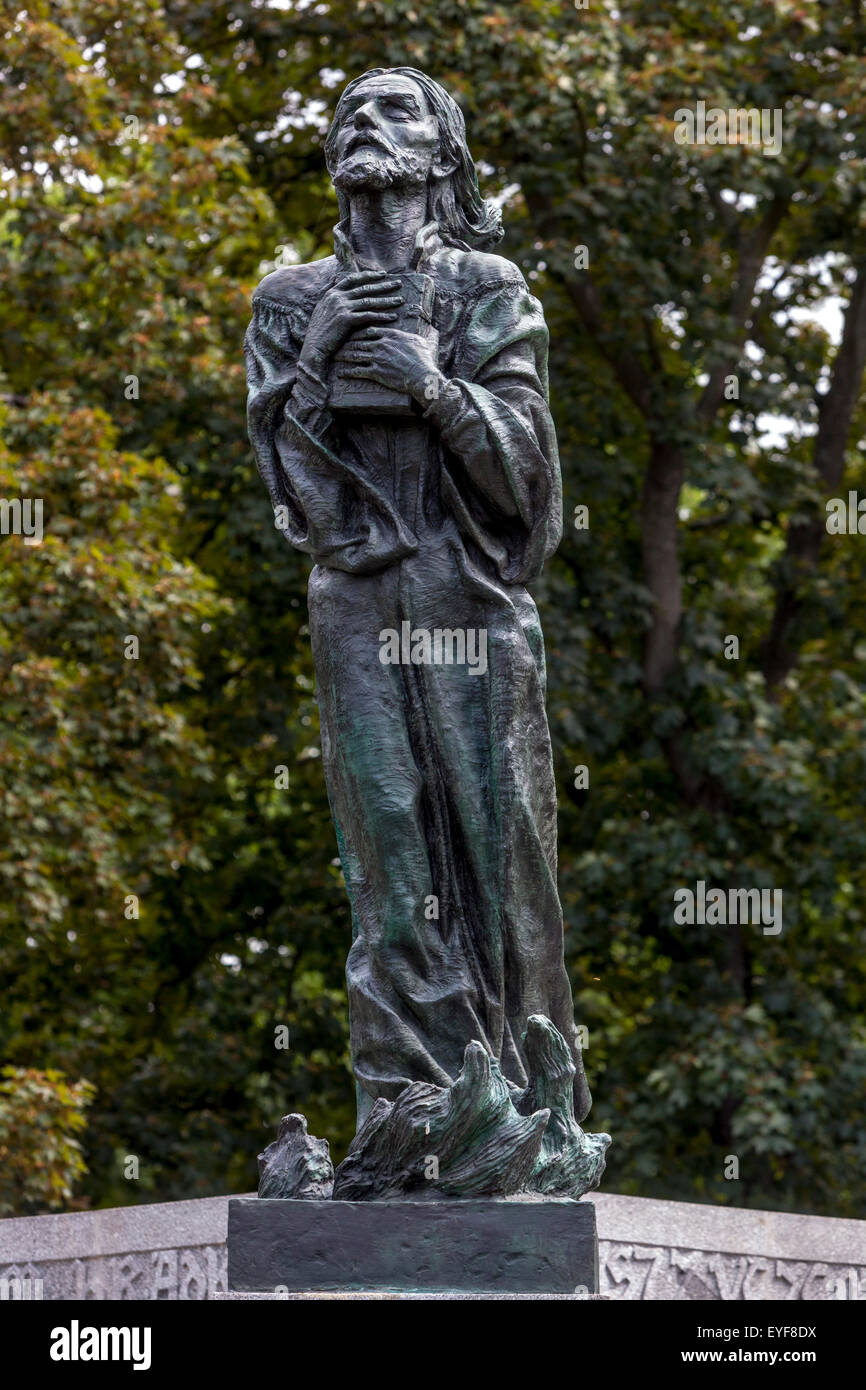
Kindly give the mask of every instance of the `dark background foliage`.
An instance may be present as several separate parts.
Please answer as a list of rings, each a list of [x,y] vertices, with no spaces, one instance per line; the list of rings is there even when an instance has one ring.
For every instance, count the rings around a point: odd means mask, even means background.
[[[342,976],[350,925],[323,784],[305,606],[306,565],[278,537],[246,442],[241,344],[252,287],[277,258],[328,255],[336,205],[322,166],[323,134],[342,82],[371,66],[410,63],[438,77],[463,104],[485,192],[504,196],[507,255],[519,263],[546,307],[566,503],[564,544],[535,588],[545,626],[560,805],[560,877],[577,1019],[588,1028],[594,1128],[613,1133],[606,1187],[627,1193],[861,1215],[866,1191],[864,975],[866,631],[863,537],[825,534],[824,499],[865,485],[862,382],[866,348],[866,17],[861,3],[590,2],[587,10],[543,0],[342,0],[286,7],[221,0],[16,0],[0,19],[1,496],[45,499],[44,542],[0,537],[0,925],[0,1052],[28,1080],[27,1115],[41,1087],[25,1069],[55,1069],[97,1087],[79,1138],[89,1170],[78,1200],[103,1205],[249,1190],[257,1154],[281,1113],[301,1109],[341,1157],[354,1120]],[[674,924],[673,892],[700,879],[713,886],[782,888],[784,932]],[[784,149],[677,144],[673,114],[696,104],[783,110]],[[589,530],[569,524],[576,505],[589,507]],[[138,1182],[125,1179],[127,1155],[140,1158]],[[739,1158],[739,1181],[724,1179],[727,1156]],[[575,788],[575,766],[589,768],[589,790]],[[289,790],[275,787],[275,766],[289,768]]]

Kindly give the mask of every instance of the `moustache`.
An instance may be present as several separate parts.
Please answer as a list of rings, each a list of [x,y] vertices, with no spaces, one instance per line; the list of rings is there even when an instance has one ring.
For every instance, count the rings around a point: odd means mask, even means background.
[[[347,141],[343,154],[347,155],[352,153],[359,148],[368,148],[377,150],[391,157],[395,156],[397,152],[393,146],[381,136],[371,133],[359,132]]]

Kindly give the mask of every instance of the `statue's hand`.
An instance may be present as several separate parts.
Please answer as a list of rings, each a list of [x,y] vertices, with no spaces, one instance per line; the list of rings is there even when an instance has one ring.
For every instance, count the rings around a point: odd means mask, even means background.
[[[374,381],[388,388],[408,393],[423,405],[437,397],[442,379],[439,371],[435,341],[393,328],[369,327],[366,332],[345,348],[341,358],[350,364],[343,375]]]
[[[391,323],[398,318],[397,310],[404,301],[399,280],[383,271],[360,271],[345,276],[320,299],[309,321],[301,353],[301,360],[318,374],[323,375],[330,358],[350,335],[366,327]]]

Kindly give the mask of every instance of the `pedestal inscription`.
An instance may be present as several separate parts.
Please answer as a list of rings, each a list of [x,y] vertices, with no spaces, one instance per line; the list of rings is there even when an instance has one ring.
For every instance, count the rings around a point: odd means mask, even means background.
[[[592,1203],[565,1198],[350,1202],[244,1198],[230,1200],[228,1226],[228,1290],[260,1292],[387,1290],[524,1293],[598,1293],[598,1274],[595,1211]]]

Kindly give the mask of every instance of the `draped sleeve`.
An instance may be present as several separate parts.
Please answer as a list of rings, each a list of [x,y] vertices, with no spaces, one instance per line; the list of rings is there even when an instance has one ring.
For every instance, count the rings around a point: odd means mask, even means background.
[[[522,583],[535,576],[561,539],[562,519],[561,477],[555,432],[548,404],[547,361],[548,333],[540,304],[519,277],[479,291],[467,307],[454,364],[455,373],[424,414],[438,428],[445,451],[441,492],[461,531],[488,557],[505,583]]]
[[[354,462],[335,453],[324,387],[297,365],[303,331],[293,307],[256,293],[253,298],[252,319],[245,338],[248,391],[248,428],[257,466],[269,492],[278,527],[292,545],[326,566],[354,573],[372,573],[417,550],[417,542],[382,492],[359,472]]]

